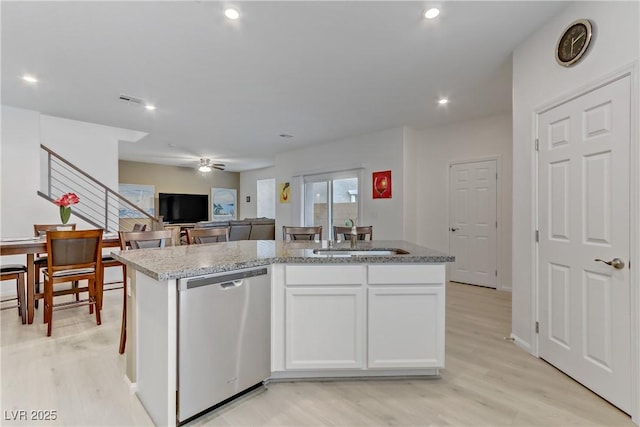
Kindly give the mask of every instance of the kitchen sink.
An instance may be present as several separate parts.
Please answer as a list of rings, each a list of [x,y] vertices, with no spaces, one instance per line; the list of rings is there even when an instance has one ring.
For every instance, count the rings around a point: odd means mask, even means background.
[[[318,255],[335,256],[380,256],[403,255],[409,254],[409,252],[402,249],[396,248],[386,249],[388,248],[357,248],[353,249],[347,248],[322,248],[318,249],[314,249],[313,252]]]

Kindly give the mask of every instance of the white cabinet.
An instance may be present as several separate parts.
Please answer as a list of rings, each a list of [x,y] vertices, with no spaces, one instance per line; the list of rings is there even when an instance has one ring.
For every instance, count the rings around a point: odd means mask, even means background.
[[[273,313],[272,368],[274,378],[297,378],[331,376],[419,375],[434,375],[444,364],[445,264],[376,264],[298,265],[274,265],[272,304]]]
[[[285,343],[286,369],[326,369],[363,368],[364,308],[363,288],[309,287],[307,288],[286,288],[286,312]]]
[[[440,286],[395,286],[393,287],[372,287],[368,289],[368,356],[367,367],[372,368],[409,368],[442,367],[444,363],[444,288]]]
[[[445,268],[444,264],[428,265],[368,265],[368,302],[367,347],[368,351],[367,366],[374,369],[385,368],[435,368],[444,366],[445,278]]]

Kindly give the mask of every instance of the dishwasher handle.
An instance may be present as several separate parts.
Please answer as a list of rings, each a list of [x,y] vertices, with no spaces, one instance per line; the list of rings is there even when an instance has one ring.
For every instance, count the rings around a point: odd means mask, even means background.
[[[241,287],[245,279],[256,277],[268,274],[268,269],[264,267],[262,268],[243,270],[194,278],[190,278],[180,279],[178,290],[181,291],[185,291],[204,286],[218,285],[224,289],[228,289]]]
[[[243,285],[244,281],[242,280],[233,280],[235,281],[225,282],[220,284],[221,289],[237,288]]]

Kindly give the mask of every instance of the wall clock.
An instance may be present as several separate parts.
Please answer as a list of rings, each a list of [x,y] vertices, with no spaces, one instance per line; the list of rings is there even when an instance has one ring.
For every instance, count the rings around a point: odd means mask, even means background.
[[[592,26],[590,21],[586,19],[581,19],[573,22],[565,29],[559,39],[556,49],[556,59],[559,64],[567,67],[575,64],[581,59],[588,49],[592,36]]]

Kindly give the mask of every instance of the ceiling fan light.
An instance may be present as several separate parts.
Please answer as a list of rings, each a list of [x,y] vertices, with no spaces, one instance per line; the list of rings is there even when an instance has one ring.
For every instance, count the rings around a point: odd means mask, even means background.
[[[205,172],[210,172],[212,169],[210,164],[210,160],[205,158],[201,158],[200,160],[200,164],[198,168],[199,171],[204,173]]]

